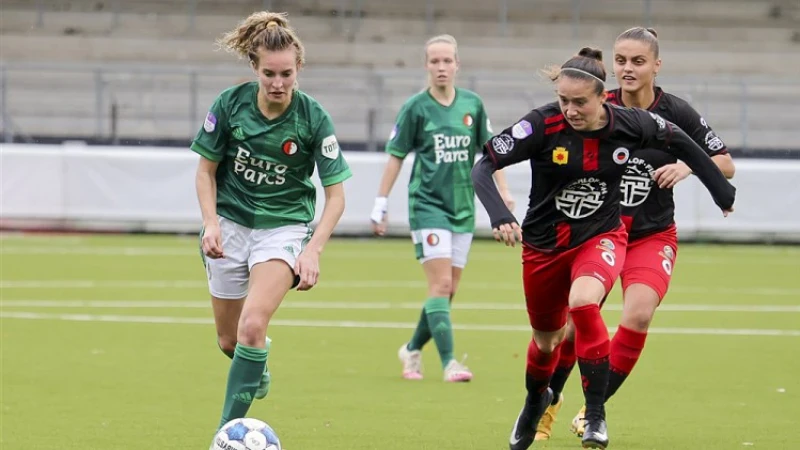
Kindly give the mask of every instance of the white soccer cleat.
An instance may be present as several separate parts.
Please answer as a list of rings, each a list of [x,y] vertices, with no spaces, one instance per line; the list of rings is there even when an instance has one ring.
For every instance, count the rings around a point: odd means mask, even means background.
[[[403,365],[403,378],[409,380],[419,380],[423,379],[422,370],[422,354],[420,350],[409,351],[406,344],[403,344],[398,351],[398,357]]]
[[[473,376],[472,372],[462,363],[455,360],[451,360],[444,369],[444,381],[449,382],[470,382]]]

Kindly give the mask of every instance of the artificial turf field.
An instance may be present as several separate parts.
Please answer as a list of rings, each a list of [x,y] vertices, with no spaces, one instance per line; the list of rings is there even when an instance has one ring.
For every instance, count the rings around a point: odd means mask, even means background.
[[[195,237],[124,235],[5,235],[0,240],[0,310],[1,382],[0,447],[4,450],[54,449],[67,450],[207,449],[219,416],[229,360],[217,349],[206,284]],[[401,379],[395,350],[409,338],[427,289],[408,240],[333,239],[321,259],[321,283],[308,293],[290,293],[271,325],[273,386],[268,398],[254,403],[249,415],[270,422],[288,450],[369,449],[506,449],[509,432],[524,397],[524,356],[530,335],[521,292],[519,251],[487,241],[475,242],[453,310],[457,357],[465,353],[476,378],[469,384],[444,384],[434,346],[425,348],[425,380],[414,383]],[[607,406],[611,449],[796,449],[800,394],[800,247],[756,246],[682,245],[671,289],[655,319],[645,352],[630,379]],[[565,389],[566,400],[551,441],[532,448],[577,449],[581,443],[568,432],[569,421],[583,402],[576,372]],[[609,327],[616,328],[621,302],[618,289],[611,295],[604,314]]]

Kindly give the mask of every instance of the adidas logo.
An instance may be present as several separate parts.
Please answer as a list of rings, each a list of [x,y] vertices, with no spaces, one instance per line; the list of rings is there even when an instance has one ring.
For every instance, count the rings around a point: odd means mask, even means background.
[[[233,399],[242,403],[248,404],[252,404],[253,399],[252,395],[248,392],[242,392],[244,393],[233,394]]]
[[[438,333],[442,333],[446,332],[450,329],[449,325],[443,322],[440,322],[440,323],[436,325],[432,331]]]
[[[284,247],[283,248],[283,249],[292,255],[295,255],[295,252],[294,247],[290,246],[292,245],[288,245]]]

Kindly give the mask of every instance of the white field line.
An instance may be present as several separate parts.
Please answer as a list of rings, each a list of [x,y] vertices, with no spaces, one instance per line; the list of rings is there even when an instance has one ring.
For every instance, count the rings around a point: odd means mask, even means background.
[[[148,257],[153,256],[199,256],[199,250],[194,247],[156,246],[17,246],[0,244],[0,254],[15,255],[75,255]],[[789,248],[776,249],[760,251],[747,249],[731,248],[728,252],[756,257],[770,258],[763,261],[758,261],[758,265],[800,265],[800,250]],[[375,250],[372,246],[361,251],[353,250],[338,251],[334,249],[327,253],[325,257],[332,260],[341,259],[408,259],[412,258],[411,250],[405,253],[396,251]],[[738,264],[741,260],[724,257],[714,257],[687,255],[679,257],[678,264],[725,265],[734,262]],[[518,257],[517,253],[509,252],[505,253],[478,251],[473,251],[469,256],[474,259],[489,260],[511,260]],[[795,261],[773,258],[777,255],[788,256],[797,256],[799,260]]]
[[[210,309],[210,303],[206,301],[137,300],[133,301],[95,300],[0,300],[0,308],[35,308],[134,309]],[[342,310],[417,310],[421,308],[421,302],[402,302],[398,303],[386,302],[349,302],[327,301],[300,301],[288,300],[281,305],[281,309]],[[800,305],[714,305],[692,304],[663,304],[658,310],[664,312],[716,312],[755,313],[800,313]],[[453,310],[474,311],[525,311],[525,304],[497,303],[464,303],[454,302]],[[622,305],[609,303],[602,308],[607,311],[622,311]]]
[[[207,288],[207,282],[200,280],[0,280],[0,289],[157,289],[188,289]],[[670,286],[671,293],[699,294],[747,295],[758,296],[792,296],[800,298],[800,288],[746,287],[737,288],[731,287],[681,286]],[[427,287],[427,283],[421,280],[351,280],[347,281],[321,281],[319,289],[423,289]],[[506,290],[521,293],[522,289],[521,283],[487,282],[472,282],[466,281],[460,284],[460,289],[489,290]]]
[[[31,312],[0,312],[0,319],[48,320],[81,322],[132,323],[161,324],[191,324],[212,325],[214,321],[210,318],[194,318],[146,316],[102,315],[76,314],[47,314]],[[752,329],[683,328],[650,328],[649,334],[686,335],[752,336],[781,336],[800,337],[800,330]],[[417,323],[389,322],[332,321],[318,320],[276,320],[272,321],[270,325],[289,327],[342,328],[403,329],[413,329]],[[452,327],[456,330],[471,331],[509,331],[530,333],[531,329],[527,326],[501,325],[483,325],[457,324]],[[609,332],[613,333],[615,329],[609,328]]]

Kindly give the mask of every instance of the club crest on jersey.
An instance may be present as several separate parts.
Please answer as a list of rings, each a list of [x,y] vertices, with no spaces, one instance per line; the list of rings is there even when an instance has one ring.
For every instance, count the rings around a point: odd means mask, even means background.
[[[530,122],[526,120],[522,120],[516,124],[512,128],[512,136],[516,139],[524,139],[530,136],[533,132],[533,128]]]
[[[463,120],[464,125],[465,125],[468,127],[472,127],[474,122],[474,120],[471,114],[468,113],[464,115]]]
[[[647,198],[653,186],[653,180],[652,175],[655,170],[651,165],[641,158],[637,157],[632,157],[629,161],[622,176],[620,187],[622,196],[621,203],[625,207],[635,207],[641,205]]]
[[[564,165],[568,163],[568,150],[564,147],[556,147],[553,151],[552,156],[552,160],[554,164],[560,165]]]
[[[282,148],[282,149],[285,154],[290,156],[295,154],[297,152],[298,148],[297,144],[292,140],[288,140],[283,143]]]
[[[718,151],[725,147],[724,142],[716,135],[714,131],[709,131],[705,136],[704,141],[709,150],[714,151]]]
[[[558,193],[555,198],[556,209],[560,211],[566,216],[572,219],[582,219],[590,216],[600,209],[606,199],[608,192],[608,186],[606,182],[593,177],[589,177],[579,179],[567,186]]]
[[[623,147],[621,147],[616,149],[613,153],[613,159],[616,164],[621,165],[627,163],[630,155],[629,150]]]
[[[437,246],[440,240],[437,234],[433,233],[432,233],[427,236],[426,240],[429,246]]]
[[[502,134],[495,137],[491,141],[492,149],[498,154],[502,155],[506,154],[512,150],[515,143],[513,137],[507,134]]]
[[[217,122],[217,119],[214,114],[210,111],[209,111],[205,119],[203,127],[206,132],[211,133],[215,130]]]

